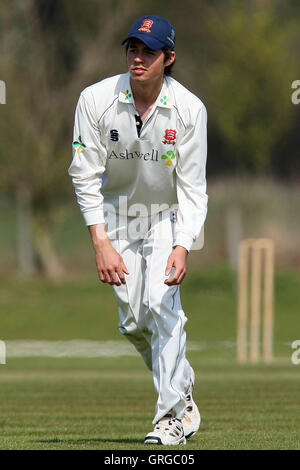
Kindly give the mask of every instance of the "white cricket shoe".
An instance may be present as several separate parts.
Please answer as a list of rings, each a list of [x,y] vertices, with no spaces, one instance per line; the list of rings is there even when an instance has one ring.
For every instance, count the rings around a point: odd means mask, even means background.
[[[184,434],[187,439],[195,434],[198,430],[200,426],[201,420],[200,413],[197,406],[193,400],[192,394],[194,389],[195,375],[193,369],[191,369],[191,379],[189,387],[187,391],[185,399],[186,403],[186,407],[184,415],[182,419],[182,422],[184,430]]]
[[[183,426],[181,420],[172,417],[172,415],[166,414],[155,426],[153,432],[148,433],[145,438],[144,444],[172,445],[186,444],[186,440],[184,434]]]

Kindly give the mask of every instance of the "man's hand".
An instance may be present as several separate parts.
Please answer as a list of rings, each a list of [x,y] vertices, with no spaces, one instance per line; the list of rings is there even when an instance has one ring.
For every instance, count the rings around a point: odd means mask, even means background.
[[[176,246],[173,250],[169,257],[165,273],[166,276],[168,276],[174,266],[175,270],[172,277],[166,280],[164,284],[171,285],[180,285],[183,280],[186,274],[186,260],[188,252],[184,247],[180,246]]]
[[[112,285],[120,286],[122,282],[124,285],[126,282],[124,274],[129,274],[122,257],[120,255],[112,246],[106,233],[104,224],[99,224],[97,225],[89,226],[89,230],[91,235],[95,251],[96,263],[99,279],[104,283],[108,283]]]
[[[122,258],[116,250],[112,246],[109,241],[99,252],[96,252],[96,263],[99,279],[104,283],[108,283],[112,285],[120,286],[122,282],[124,285],[126,282],[124,274],[129,274],[129,273],[124,263]]]

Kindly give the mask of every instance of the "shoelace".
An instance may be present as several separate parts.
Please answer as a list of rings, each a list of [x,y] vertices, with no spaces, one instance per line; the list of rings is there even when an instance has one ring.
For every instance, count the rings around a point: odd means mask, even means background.
[[[169,420],[169,424],[172,428],[170,434],[171,436],[175,437],[179,436],[182,432],[182,427],[181,422],[180,420],[176,418],[173,418]],[[169,430],[167,427],[166,430]],[[179,422],[180,426],[178,424]]]
[[[170,427],[171,429],[167,428],[169,427],[163,427],[164,431],[168,431],[171,436],[175,437],[179,436],[182,432],[181,420],[180,420],[177,418],[172,417],[172,415],[165,415],[164,419],[165,418],[170,418],[167,423]],[[160,426],[162,425],[162,422],[158,422],[156,426],[155,425],[155,429],[160,430]]]

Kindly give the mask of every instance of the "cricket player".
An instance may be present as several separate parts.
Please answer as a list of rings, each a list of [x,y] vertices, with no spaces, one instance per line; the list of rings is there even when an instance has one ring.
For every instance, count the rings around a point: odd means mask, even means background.
[[[205,106],[199,99],[170,76],[175,60],[175,29],[166,19],[151,14],[135,20],[124,42],[129,72],[108,78],[82,90],[77,106],[74,127],[73,160],[69,169],[79,204],[90,233],[95,253],[97,270],[101,282],[112,285],[117,299],[119,318],[118,330],[131,341],[152,373],[157,397],[153,423],[154,429],[146,435],[144,443],[168,445],[185,444],[187,439],[198,431],[200,424],[200,414],[192,395],[195,378],[194,372],[186,358],[186,334],[184,328],[187,319],[181,305],[180,296],[180,285],[185,277],[188,254],[201,235],[207,211],[206,172],[207,137],[206,133],[207,115]]]

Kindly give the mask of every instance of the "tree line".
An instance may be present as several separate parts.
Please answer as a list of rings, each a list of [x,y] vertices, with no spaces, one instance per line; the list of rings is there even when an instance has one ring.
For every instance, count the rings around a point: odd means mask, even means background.
[[[299,107],[291,102],[292,82],[300,78],[299,63],[299,19],[300,7],[297,1],[270,0],[226,1],[213,0],[164,2],[149,0],[145,11],[145,4],[137,0],[88,0],[84,2],[77,0],[2,0],[0,12],[0,78],[6,85],[6,104],[0,106],[0,162],[0,194],[15,198],[17,208],[19,251],[19,265],[22,272],[30,274],[38,269],[50,277],[58,277],[63,270],[53,242],[53,218],[61,202],[74,195],[67,169],[70,163],[73,120],[76,103],[81,90],[90,84],[112,75],[126,71],[125,53],[120,45],[134,19],[149,12],[167,17],[175,27],[177,35],[177,59],[173,76],[203,100],[208,110],[208,177],[226,173],[280,176],[289,179],[299,177],[300,169],[298,156],[299,140]]]

